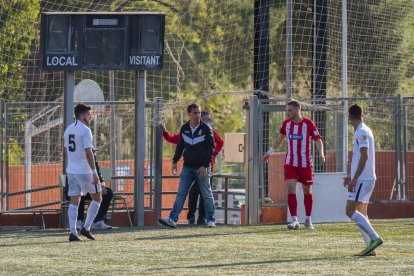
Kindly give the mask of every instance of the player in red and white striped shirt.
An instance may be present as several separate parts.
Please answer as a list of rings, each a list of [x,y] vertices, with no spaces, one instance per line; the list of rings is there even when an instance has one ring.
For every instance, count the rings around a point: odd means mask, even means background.
[[[305,226],[308,229],[313,229],[311,217],[313,202],[312,189],[313,179],[312,158],[310,154],[311,146],[311,139],[315,141],[320,154],[321,161],[325,162],[322,139],[313,121],[302,116],[300,103],[296,101],[292,101],[287,104],[286,108],[288,117],[283,123],[278,137],[276,141],[266,154],[263,156],[262,161],[267,162],[271,154],[282,144],[285,139],[287,144],[285,162],[284,166],[285,180],[288,187],[288,206],[293,221],[287,225],[289,229],[296,230],[301,228],[297,218],[297,209],[296,186],[297,182],[301,182],[304,194],[304,202],[306,215]]]

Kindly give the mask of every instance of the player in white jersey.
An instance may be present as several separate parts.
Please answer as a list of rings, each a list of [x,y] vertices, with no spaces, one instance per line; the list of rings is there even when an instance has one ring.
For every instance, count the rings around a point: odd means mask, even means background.
[[[76,119],[65,131],[64,136],[64,152],[67,162],[67,166],[66,170],[67,176],[68,194],[70,197],[70,204],[68,212],[70,231],[69,241],[81,241],[78,235],[76,228],[78,209],[81,196],[89,193],[92,200],[89,206],[85,223],[79,233],[94,241],[95,238],[89,230],[98,212],[102,200],[101,191],[101,187],[95,166],[95,162],[93,154],[92,133],[89,126],[92,119],[91,110],[91,106],[83,104],[78,104],[74,111]]]
[[[346,214],[357,224],[367,247],[360,253],[355,256],[365,256],[376,255],[374,250],[383,243],[383,239],[375,231],[369,221],[367,214],[367,209],[370,197],[374,189],[376,177],[375,170],[375,146],[373,134],[370,128],[364,122],[364,117],[362,109],[359,105],[355,104],[349,107],[349,119],[355,130],[353,141],[353,149],[351,167],[351,175],[344,178],[344,186],[348,188],[348,198],[346,208]]]

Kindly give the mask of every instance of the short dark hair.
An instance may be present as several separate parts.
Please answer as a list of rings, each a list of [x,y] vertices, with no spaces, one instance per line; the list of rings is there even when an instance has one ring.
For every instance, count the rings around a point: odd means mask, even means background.
[[[77,118],[82,114],[84,114],[91,110],[92,108],[92,106],[80,103],[82,104],[76,104],[74,111],[76,119]]]
[[[294,107],[295,107],[299,109],[301,109],[301,105],[298,101],[294,100],[291,101],[286,104]]]
[[[192,104],[190,104],[187,108],[187,112],[190,113],[191,113],[194,108],[199,108],[199,105],[198,105],[194,103]]]
[[[363,113],[362,107],[357,104],[354,104],[349,107],[348,111],[350,119],[354,119],[361,120]]]
[[[202,111],[201,113],[201,117],[209,116],[211,114],[207,111]]]

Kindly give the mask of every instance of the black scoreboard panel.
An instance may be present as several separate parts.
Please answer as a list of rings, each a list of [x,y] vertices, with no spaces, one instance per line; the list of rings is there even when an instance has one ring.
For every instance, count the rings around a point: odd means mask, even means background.
[[[41,37],[42,45],[42,69],[47,70],[59,71],[66,70],[158,70],[162,69],[163,62],[165,14],[159,13],[42,13]]]

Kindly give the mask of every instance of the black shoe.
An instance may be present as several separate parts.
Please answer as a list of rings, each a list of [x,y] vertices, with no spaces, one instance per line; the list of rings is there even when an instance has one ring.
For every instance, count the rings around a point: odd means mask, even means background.
[[[195,217],[194,216],[188,219],[188,224],[192,224],[191,225],[195,224]]]
[[[69,242],[78,241],[82,241],[82,239],[77,235],[75,235],[71,233],[69,237]]]
[[[207,223],[205,219],[198,219],[197,222],[198,225],[207,225]]]
[[[83,227],[80,231],[80,234],[88,238],[88,239],[95,240],[95,238],[93,234],[89,231],[88,231],[84,228]]]

